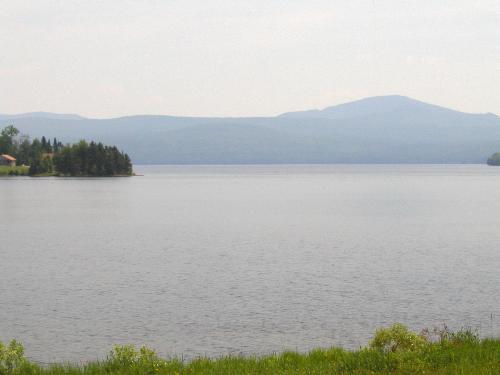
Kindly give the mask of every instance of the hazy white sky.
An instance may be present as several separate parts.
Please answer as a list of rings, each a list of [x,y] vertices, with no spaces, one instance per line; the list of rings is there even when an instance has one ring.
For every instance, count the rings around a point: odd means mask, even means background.
[[[323,107],[372,95],[400,94],[470,112],[500,112],[500,0],[155,0],[0,0],[0,113],[15,113],[40,110],[77,113],[92,117],[107,117],[140,113],[208,116],[273,115],[287,111]]]

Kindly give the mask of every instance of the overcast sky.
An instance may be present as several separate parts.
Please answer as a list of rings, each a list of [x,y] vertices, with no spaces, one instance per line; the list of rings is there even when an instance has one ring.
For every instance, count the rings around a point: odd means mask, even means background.
[[[217,0],[0,0],[0,113],[16,113],[39,110],[80,114],[93,117],[106,117],[134,114],[155,114],[225,116],[274,115],[285,111],[318,108],[373,95],[400,94],[470,112],[500,112],[500,0]]]

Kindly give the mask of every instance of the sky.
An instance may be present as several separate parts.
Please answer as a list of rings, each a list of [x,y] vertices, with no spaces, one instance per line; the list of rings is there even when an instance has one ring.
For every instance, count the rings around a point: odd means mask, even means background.
[[[158,114],[200,116],[269,116],[288,111],[321,108],[369,96],[398,94],[468,112],[491,112],[500,114],[500,0],[144,0],[0,0],[0,112],[9,114],[36,111],[75,113],[89,117],[102,118],[138,114]]]

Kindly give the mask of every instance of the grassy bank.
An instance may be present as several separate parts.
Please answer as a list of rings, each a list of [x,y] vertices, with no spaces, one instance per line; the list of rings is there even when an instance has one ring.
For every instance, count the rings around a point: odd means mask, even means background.
[[[29,176],[29,166],[18,166],[14,167],[6,166],[0,166],[0,176]],[[59,175],[53,172],[45,172],[47,173],[42,173],[36,174],[30,177],[48,177],[57,176]],[[4,375],[2,374],[0,373],[0,375]]]
[[[176,360],[161,360],[152,350],[145,348],[138,350],[128,346],[116,347],[106,361],[89,363],[82,366],[65,364],[42,367],[24,359],[22,346],[14,342],[0,350],[0,374],[78,375],[125,374],[143,375],[154,374],[230,374],[235,375],[246,374],[500,374],[500,340],[485,339],[481,340],[469,331],[454,333],[444,330],[423,333],[418,335],[407,330],[404,326],[395,325],[390,328],[378,331],[368,347],[353,351],[336,348],[322,350],[318,349],[305,354],[290,352],[262,357],[229,357],[217,359],[199,359],[186,364]]]
[[[29,166],[15,166],[17,167],[3,166],[4,165],[0,166],[0,176],[15,175],[28,175],[29,170]]]
[[[137,176],[134,173],[125,175],[126,174],[119,174],[107,176],[105,175],[101,176],[83,175],[74,176],[70,175],[66,175],[61,173],[55,172],[47,172],[39,173],[32,175],[29,174],[29,166],[18,166],[14,167],[4,166],[0,166],[0,176],[19,176],[42,177],[79,177],[86,178],[93,177],[91,178],[112,177],[128,177]]]

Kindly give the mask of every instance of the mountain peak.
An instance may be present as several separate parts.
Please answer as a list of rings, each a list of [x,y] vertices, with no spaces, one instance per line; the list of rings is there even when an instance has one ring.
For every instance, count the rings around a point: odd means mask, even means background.
[[[14,120],[0,119],[0,128],[13,123],[22,133],[37,137],[56,137],[64,142],[73,142],[81,139],[96,140],[114,144],[127,151],[135,163],[202,164],[261,163],[460,163],[465,162],[484,163],[489,156],[500,149],[500,118],[491,114],[470,114],[448,109],[398,95],[390,95],[367,98],[319,110],[295,113],[283,117],[259,118],[209,118],[154,116],[135,116],[102,120],[93,119],[67,120],[68,116],[40,113],[25,115]]]
[[[393,113],[434,112],[461,113],[454,110],[423,102],[406,96],[398,95],[388,95],[384,96],[379,96],[369,97],[358,100],[329,107],[319,110],[302,111],[285,113],[281,115],[282,117],[297,118],[314,118],[341,119],[355,117],[385,115]]]

